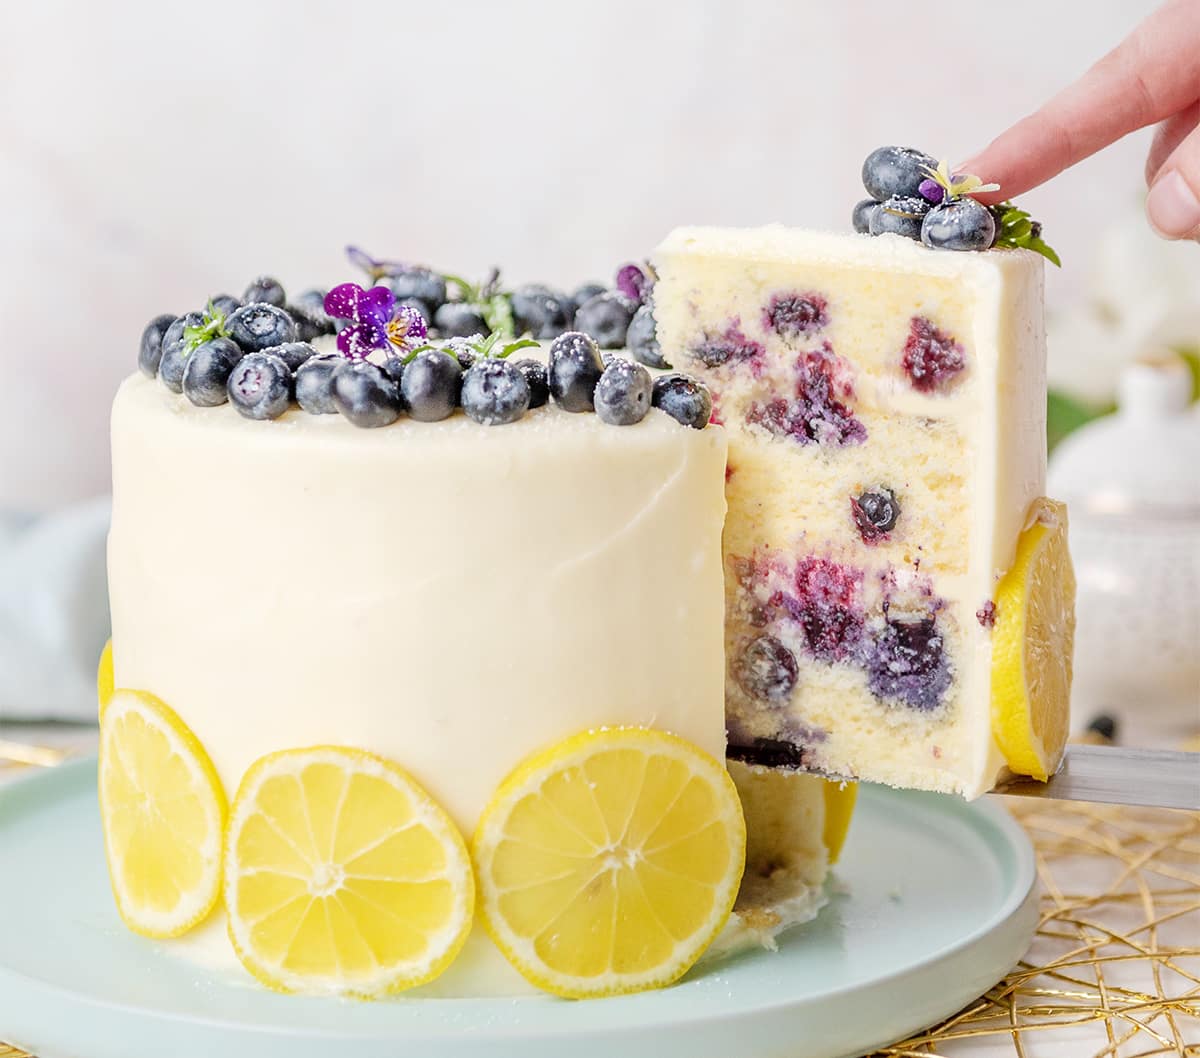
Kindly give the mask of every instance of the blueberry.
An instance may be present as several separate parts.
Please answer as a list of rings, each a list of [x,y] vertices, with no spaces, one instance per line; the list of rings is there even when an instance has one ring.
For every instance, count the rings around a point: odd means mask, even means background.
[[[598,295],[606,292],[606,286],[593,282],[589,282],[580,285],[571,294],[569,299],[571,304],[572,313],[576,312],[585,302]]]
[[[381,368],[367,361],[346,362],[337,367],[333,376],[333,402],[339,412],[355,426],[367,428],[381,427],[397,421],[402,407],[398,387]]]
[[[384,372],[396,385],[399,390],[407,366],[403,358],[389,353],[384,358],[381,367]],[[401,410],[404,410],[402,397],[401,399]]]
[[[138,356],[138,366],[140,371],[148,377],[153,378],[157,375],[162,353],[162,345],[165,334],[176,320],[174,315],[168,314],[157,316],[148,323],[142,333]]]
[[[638,361],[650,367],[661,369],[670,367],[663,356],[656,334],[656,322],[654,316],[652,303],[645,303],[637,309],[629,325],[626,336],[626,345],[629,353]]]
[[[289,408],[292,381],[291,373],[285,361],[269,352],[257,351],[244,355],[230,374],[227,386],[228,398],[241,415],[253,419],[275,419]]]
[[[333,400],[332,383],[334,371],[346,361],[338,354],[326,354],[312,357],[305,361],[296,372],[294,382],[296,399],[301,408],[311,414],[334,414],[338,410]]]
[[[226,328],[230,337],[248,352],[254,352],[295,341],[297,337],[296,323],[283,309],[264,302],[247,303],[236,311],[226,320]]]
[[[582,412],[594,410],[594,390],[605,368],[598,345],[586,334],[572,330],[556,338],[549,349],[548,384],[551,395],[564,410],[571,412]]]
[[[434,313],[432,308],[427,303],[420,299],[415,297],[408,297],[403,299],[398,300],[397,304],[407,306],[416,310],[424,321],[427,328],[431,325]]]
[[[545,405],[549,400],[549,389],[546,365],[537,360],[525,358],[515,361],[515,365],[524,376],[529,389],[530,398],[529,403],[529,408],[536,408]]]
[[[881,203],[873,199],[868,198],[857,203],[853,209],[852,220],[854,230],[859,233],[870,233],[871,219]]]
[[[304,342],[289,342],[276,346],[270,347],[263,351],[279,357],[285,362],[293,376],[303,363],[316,354],[316,350],[311,344]]]
[[[519,420],[529,408],[531,396],[527,379],[518,364],[496,358],[481,358],[464,375],[462,386],[462,408],[473,421],[485,425],[507,424]]]
[[[712,400],[707,388],[692,377],[678,372],[657,377],[654,381],[652,392],[652,405],[662,410],[683,425],[702,430],[709,422],[712,412]]]
[[[310,342],[316,337],[333,334],[338,328],[337,324],[324,310],[325,291],[312,289],[302,293],[291,303],[286,306],[286,310],[296,323],[298,341]]]
[[[427,350],[420,353],[405,366],[400,387],[400,392],[405,406],[413,419],[424,422],[439,421],[450,416],[457,405],[462,382],[462,371],[458,361],[450,354],[441,350]]]
[[[400,302],[412,298],[417,299],[429,309],[428,320],[434,311],[447,301],[447,284],[442,276],[428,269],[418,267],[408,269],[396,276],[389,277],[387,283]]]
[[[922,221],[932,207],[926,199],[919,197],[897,197],[886,199],[870,216],[870,235],[878,235],[892,233],[916,240],[921,239]]]
[[[733,674],[736,681],[748,695],[757,699],[774,702],[784,702],[789,698],[797,683],[798,669],[795,654],[774,636],[763,634],[748,643],[734,664]]]
[[[930,175],[922,167],[936,168],[937,162],[931,157],[912,148],[888,146],[876,149],[865,159],[862,170],[862,179],[867,192],[876,200],[881,202],[893,196],[918,196],[920,183]]]
[[[596,295],[580,306],[575,315],[574,329],[591,335],[602,349],[617,349],[626,345],[627,332],[636,309],[636,304],[624,295],[614,291]]]
[[[160,361],[158,367],[158,376],[168,388],[177,393],[182,392],[182,379],[186,365],[187,349],[184,333],[186,328],[203,326],[204,314],[199,312],[190,312],[172,322],[162,336]]]
[[[283,287],[276,279],[266,276],[261,276],[249,284],[244,293],[242,300],[243,304],[264,303],[280,308],[284,306],[286,300]]]
[[[533,338],[541,340],[554,338],[563,333],[571,324],[572,306],[568,296],[544,286],[531,284],[519,288],[511,294],[511,304],[517,334],[530,333]]]
[[[477,356],[477,344],[483,340],[481,335],[474,335],[469,338],[465,337],[449,338],[438,343],[438,347],[456,358],[461,368],[466,371],[475,363]]]
[[[437,309],[434,314],[434,323],[442,337],[471,337],[475,335],[485,335],[489,333],[489,328],[477,306],[463,302],[448,302]]]
[[[228,294],[220,294],[210,298],[210,303],[216,311],[220,312],[223,316],[227,316],[243,305],[240,300]]]
[[[920,232],[921,241],[927,246],[939,249],[963,251],[988,249],[994,243],[996,230],[994,217],[987,207],[970,198],[965,197],[935,206],[925,215]]]
[[[650,373],[643,365],[622,359],[617,359],[606,368],[595,389],[594,396],[595,409],[601,420],[612,425],[624,426],[639,423],[650,410],[653,385]]]
[[[882,488],[865,491],[851,501],[852,514],[864,542],[873,543],[895,527],[901,512],[900,505],[891,489]]]
[[[187,356],[182,381],[182,392],[193,404],[203,407],[212,407],[226,403],[228,399],[227,384],[230,376],[243,354],[239,346],[228,338],[217,337],[197,347]]]

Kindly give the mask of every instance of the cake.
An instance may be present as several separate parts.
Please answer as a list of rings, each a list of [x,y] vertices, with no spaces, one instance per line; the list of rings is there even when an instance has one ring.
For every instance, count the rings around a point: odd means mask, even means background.
[[[127,925],[187,960],[246,972],[278,991],[358,997],[549,993],[580,999],[670,985],[702,959],[775,944],[779,932],[820,912],[861,779],[976,796],[1005,768],[1045,778],[1061,754],[1069,673],[1072,586],[1063,511],[1044,492],[1044,378],[1039,235],[1023,214],[993,213],[963,195],[978,186],[899,148],[869,158],[855,224],[880,237],[689,228],[670,235],[652,265],[622,267],[612,290],[587,284],[569,297],[539,285],[503,292],[495,273],[481,285],[349,251],[370,280],[289,297],[268,277],[190,314],[154,318],[112,409],[113,504],[108,563],[113,635],[100,664],[100,808],[116,906]]]
[[[651,729],[674,734],[713,760],[725,760],[722,574],[726,432],[702,419],[687,425],[648,403],[636,421],[616,426],[621,400],[571,414],[565,392],[495,429],[459,411],[429,423],[415,409],[383,428],[360,428],[350,413],[312,414],[288,400],[272,405],[268,377],[249,408],[230,401],[210,407],[181,376],[178,394],[164,381],[161,364],[122,383],[112,413],[113,513],[108,552],[113,644],[103,678],[102,779],[130,736],[116,733],[150,701],[203,761],[220,802],[235,801],[280,754],[317,746],[310,768],[339,763],[318,753],[347,746],[401,766],[462,836],[470,837],[503,780],[529,755],[591,729]],[[773,942],[780,930],[813,916],[825,901],[825,873],[847,821],[853,792],[837,782],[734,765],[750,833],[742,897],[709,956]],[[270,985],[294,991],[370,994],[350,973],[335,981],[263,967],[247,957],[245,940],[224,911],[238,897],[226,882],[216,910],[167,930],[154,915],[139,921],[126,886],[115,881],[119,906],[133,928],[166,939],[171,953],[224,972],[245,967]],[[445,996],[532,992],[478,925],[446,949],[447,966],[417,994]],[[236,851],[230,832],[244,833],[254,819],[235,805],[224,821],[226,872]],[[109,853],[115,876],[132,856],[108,819]],[[318,370],[328,358],[329,338],[316,335],[305,361]],[[193,365],[221,366],[203,345],[189,355]],[[378,382],[366,358],[347,367]]]
[[[727,718],[731,757],[771,765],[974,797],[991,788],[1007,761],[993,732],[993,652],[998,584],[1016,562],[1018,539],[1033,522],[1064,517],[1043,500],[1046,462],[1042,258],[1024,248],[948,254],[895,235],[833,235],[769,227],[755,230],[685,229],[674,232],[655,254],[659,277],[654,296],[659,342],[673,365],[704,380],[730,441],[724,549],[726,594]],[[1061,627],[1070,623],[1069,591],[1050,619]],[[1063,728],[1066,697],[1050,695]],[[1053,667],[1069,680],[1069,655]],[[1046,749],[1051,772],[1062,744]]]

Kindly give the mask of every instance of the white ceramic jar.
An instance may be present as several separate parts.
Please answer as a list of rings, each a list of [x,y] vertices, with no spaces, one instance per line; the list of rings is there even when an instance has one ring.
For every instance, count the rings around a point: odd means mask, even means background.
[[[1119,378],[1118,413],[1087,425],[1063,441],[1050,460],[1049,494],[1069,504],[1071,550],[1078,579],[1076,658],[1072,711],[1077,728],[1102,711],[1123,719],[1125,730],[1194,732],[1200,725],[1200,407],[1189,407],[1192,382],[1186,364],[1176,355],[1161,355],[1130,364]]]

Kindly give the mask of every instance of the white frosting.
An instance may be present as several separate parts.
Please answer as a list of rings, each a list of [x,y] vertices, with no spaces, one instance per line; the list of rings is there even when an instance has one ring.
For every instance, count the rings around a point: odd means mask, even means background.
[[[459,415],[436,425],[402,421],[382,429],[357,429],[338,416],[311,416],[294,409],[272,423],[246,420],[229,406],[203,410],[139,375],[123,383],[112,410],[113,514],[108,553],[116,684],[154,692],[174,708],[206,747],[231,798],[251,761],[276,750],[319,744],[357,745],[393,759],[411,772],[469,836],[482,808],[504,776],[525,754],[571,734],[601,725],[642,724],[674,731],[720,758],[724,753],[722,535],[726,441],[722,429],[688,430],[656,410],[637,426],[619,428],[551,407],[533,410],[517,424],[486,429]],[[481,938],[452,967],[441,988],[458,994],[525,990],[522,982]]]

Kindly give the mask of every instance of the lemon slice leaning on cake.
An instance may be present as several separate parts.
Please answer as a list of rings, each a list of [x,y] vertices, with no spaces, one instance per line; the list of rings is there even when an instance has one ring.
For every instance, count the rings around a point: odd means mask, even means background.
[[[115,688],[112,649],[112,640],[110,639],[106,642],[99,659],[97,673],[97,695],[99,711],[101,715],[113,695]]]
[[[107,858],[113,890],[121,917],[132,931],[155,938],[176,937],[186,932],[209,915],[220,895],[222,833],[226,815],[226,799],[216,772],[200,743],[169,707],[147,692],[122,689],[115,691],[104,707],[100,741],[99,796]]]
[[[726,922],[736,897],[745,862],[745,827],[738,793],[724,766],[697,747],[673,735],[640,727],[593,731],[569,738],[525,760],[503,783],[481,816],[473,845],[485,927],[507,958],[528,981],[559,996],[578,998],[626,993],[672,983],[692,966]]]
[[[282,991],[370,998],[407,989],[435,978],[450,965],[465,941],[473,920],[475,892],[473,874],[465,842],[446,813],[397,764],[357,749],[328,746],[274,753],[258,760],[245,774],[232,808],[226,842],[225,898],[231,942],[245,967],[266,986]]]
[[[1018,539],[1014,564],[999,583],[996,594],[992,662],[992,725],[995,738],[1012,771],[1046,781],[1058,765],[1068,735],[1074,618],[1075,578],[1067,544],[1068,526],[1066,505],[1044,498],[1035,504],[1030,523]]]

